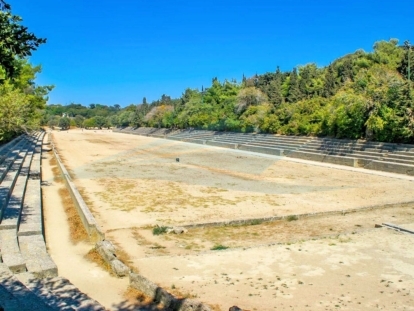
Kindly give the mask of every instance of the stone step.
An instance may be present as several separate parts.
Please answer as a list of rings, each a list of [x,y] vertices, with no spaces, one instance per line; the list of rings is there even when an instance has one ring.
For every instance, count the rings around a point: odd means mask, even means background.
[[[271,144],[272,142],[281,143],[286,142],[294,144],[303,144],[308,142],[310,140],[307,138],[294,138],[290,136],[283,137],[281,136],[256,136],[255,139],[257,141],[266,142]]]
[[[254,138],[250,137],[234,137],[220,136],[216,136],[212,139],[215,141],[218,141],[223,142],[236,144],[237,143],[247,143],[251,141],[254,141]]]
[[[406,152],[402,152],[394,151],[396,152],[392,152],[388,153],[389,156],[395,158],[399,158],[409,160],[414,160],[414,152],[412,153]]]
[[[23,138],[23,136],[20,136],[7,143],[0,145],[0,165],[5,158],[6,158],[7,154],[11,151],[20,143]]]
[[[302,159],[306,160],[322,162],[335,164],[356,167],[358,166],[358,162],[356,158],[352,157],[339,156],[335,155],[327,155],[319,153],[306,152],[302,151],[294,151],[286,155],[289,157]]]
[[[396,163],[392,162],[380,161],[372,161],[365,165],[365,168],[370,169],[383,171],[395,173],[404,174],[414,176],[414,165]]]
[[[44,302],[35,294],[30,290],[11,273],[4,265],[0,263],[0,306],[3,310],[8,311],[46,311],[59,310],[48,305]]]
[[[45,303],[58,310],[80,310],[103,311],[106,309],[97,302],[82,292],[77,288],[67,279],[60,277],[52,277],[54,278],[32,279],[23,280],[24,284]]]
[[[1,250],[3,263],[14,273],[21,273],[27,271],[26,266],[25,260],[20,252],[20,250],[16,234],[16,230],[12,229],[7,230],[0,230],[0,248]]]
[[[34,235],[43,233],[42,214],[41,198],[41,194],[40,179],[28,179],[26,186],[26,190],[24,198],[20,221],[18,230],[17,235],[20,236]]]
[[[19,236],[18,239],[21,254],[25,263],[28,272],[32,273],[36,278],[52,277],[57,276],[58,270],[56,265],[51,258],[47,252],[47,250],[43,235],[39,234],[37,235]]]
[[[21,213],[22,205],[24,196],[26,189],[26,185],[31,162],[33,156],[33,152],[29,151],[26,156],[12,191],[8,202],[4,209],[1,220],[0,226],[0,230],[7,229],[17,229]]]
[[[247,145],[257,146],[270,148],[286,150],[296,150],[300,148],[301,146],[301,145],[286,143],[271,143],[273,144],[264,143],[256,141],[252,141],[254,142],[249,142]]]
[[[285,154],[285,150],[283,149],[272,148],[258,145],[244,144],[239,146],[239,149],[242,150],[248,151],[261,153],[274,155],[279,156],[284,156]]]
[[[14,148],[7,153],[6,158],[0,166],[0,183],[3,181],[7,173],[13,164],[15,160],[18,156],[20,152],[20,151],[27,142],[26,140],[20,140],[18,144],[14,146]]]
[[[20,168],[23,162],[23,159],[25,155],[24,153],[20,153],[18,159],[14,161],[14,162],[9,170],[6,175],[4,179],[0,185],[0,220],[3,218],[3,214],[5,210],[16,182],[19,175]]]

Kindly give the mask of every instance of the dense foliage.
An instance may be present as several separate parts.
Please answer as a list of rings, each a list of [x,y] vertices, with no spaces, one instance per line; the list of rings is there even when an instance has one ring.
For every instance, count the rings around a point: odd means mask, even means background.
[[[176,128],[195,128],[225,131],[260,132],[293,135],[314,135],[356,139],[363,138],[380,141],[399,142],[414,142],[414,103],[412,90],[414,75],[410,75],[414,68],[414,53],[408,42],[401,46],[397,40],[375,42],[373,52],[368,53],[361,50],[337,59],[328,66],[320,67],[313,63],[297,67],[287,72],[277,71],[242,79],[241,84],[234,81],[221,82],[214,78],[210,87],[201,90],[195,89],[186,89],[180,98],[174,100],[164,94],[160,99],[149,104],[144,97],[141,104],[128,106],[122,109],[118,106],[108,106],[93,104],[86,107],[79,104],[61,105],[49,105],[46,110],[43,121],[53,126],[58,124],[57,116],[70,117],[72,125],[80,127],[141,126]]]
[[[47,94],[53,88],[50,86],[37,86],[34,81],[37,73],[41,70],[39,66],[36,67],[29,64],[26,57],[30,56],[32,51],[36,50],[39,45],[45,42],[45,39],[40,39],[28,31],[28,29],[20,24],[21,18],[12,14],[10,6],[3,1],[0,1],[0,141],[5,141],[20,133],[39,127],[42,114],[41,111],[46,107]]]

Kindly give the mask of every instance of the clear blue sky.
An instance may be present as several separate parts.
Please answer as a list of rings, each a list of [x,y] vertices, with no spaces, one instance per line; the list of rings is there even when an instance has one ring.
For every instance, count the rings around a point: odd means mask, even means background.
[[[235,0],[186,1],[178,0],[120,0],[116,1],[100,0],[9,0],[13,13],[23,17],[23,24],[38,36],[47,38],[47,43],[39,48],[30,59],[33,64],[41,64],[44,70],[37,80],[39,84],[54,84],[55,88],[50,95],[49,103],[67,104],[73,102],[88,105],[92,103],[129,105],[140,103],[144,96],[150,101],[158,99],[163,93],[178,98],[187,87],[198,88],[209,86],[213,77],[240,81],[243,74],[249,76],[275,70],[278,64],[282,70],[289,70],[298,65],[314,62],[323,67],[336,58],[359,49],[371,51],[375,41],[395,38],[414,41],[414,0],[257,0],[253,1]]]

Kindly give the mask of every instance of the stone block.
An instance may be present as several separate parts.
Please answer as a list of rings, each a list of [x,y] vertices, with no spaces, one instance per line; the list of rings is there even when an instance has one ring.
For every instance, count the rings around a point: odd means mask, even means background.
[[[129,274],[130,270],[126,265],[119,260],[117,259],[115,259],[110,262],[110,264],[111,268],[116,275],[120,277],[123,277]]]

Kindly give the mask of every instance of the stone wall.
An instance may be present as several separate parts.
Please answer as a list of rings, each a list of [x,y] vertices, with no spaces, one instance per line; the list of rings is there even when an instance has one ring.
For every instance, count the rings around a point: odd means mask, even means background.
[[[96,221],[83,199],[72,180],[68,172],[64,166],[56,150],[53,145],[53,151],[64,180],[67,187],[74,203],[77,209],[79,215],[86,230],[88,234],[90,239],[95,242],[104,240],[105,236],[99,227]]]

